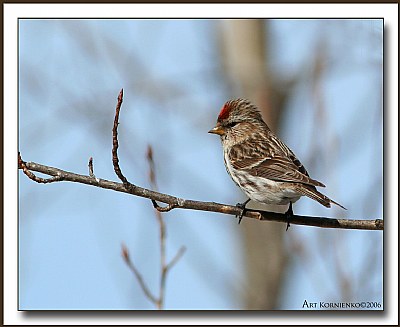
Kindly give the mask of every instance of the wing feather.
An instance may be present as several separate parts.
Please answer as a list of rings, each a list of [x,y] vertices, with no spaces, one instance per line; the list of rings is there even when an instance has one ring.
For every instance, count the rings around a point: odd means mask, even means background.
[[[302,183],[307,185],[324,187],[325,185],[315,180],[310,178],[305,168],[288,147],[276,137],[272,133],[273,139],[273,143],[266,140],[249,139],[243,143],[237,144],[232,147],[228,153],[232,168],[244,170],[253,175],[272,180],[284,182]]]

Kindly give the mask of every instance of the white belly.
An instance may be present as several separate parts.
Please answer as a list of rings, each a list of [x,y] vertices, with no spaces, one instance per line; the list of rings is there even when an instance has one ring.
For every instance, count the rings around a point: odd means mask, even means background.
[[[250,199],[261,203],[270,204],[277,204],[282,205],[296,202],[300,197],[301,195],[296,192],[292,189],[287,187],[288,184],[284,182],[279,182],[267,179],[257,176],[253,176],[233,168],[228,159],[226,154],[224,152],[224,158],[227,170],[232,179]]]

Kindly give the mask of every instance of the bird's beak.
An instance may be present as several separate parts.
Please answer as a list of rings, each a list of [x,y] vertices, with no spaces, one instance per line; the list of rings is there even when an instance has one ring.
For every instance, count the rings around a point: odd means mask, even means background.
[[[209,133],[221,135],[225,134],[225,128],[221,126],[221,125],[217,123],[217,124],[214,128],[207,132]]]

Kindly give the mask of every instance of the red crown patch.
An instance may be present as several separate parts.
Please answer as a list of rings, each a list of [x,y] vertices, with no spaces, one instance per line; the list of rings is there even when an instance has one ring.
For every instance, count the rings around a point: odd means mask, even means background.
[[[230,101],[229,101],[225,103],[220,112],[218,118],[218,120],[222,120],[227,118],[229,115],[230,109],[231,111],[231,106],[229,105],[231,105]]]

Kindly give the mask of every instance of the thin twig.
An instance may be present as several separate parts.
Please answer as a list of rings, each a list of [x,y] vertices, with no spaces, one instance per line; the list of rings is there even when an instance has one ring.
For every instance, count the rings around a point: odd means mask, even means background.
[[[89,169],[89,176],[92,178],[96,178],[94,174],[93,163],[93,158],[91,157],[90,156],[88,165]]]
[[[152,199],[151,201],[152,201],[153,206],[157,211],[162,212],[166,212],[170,211],[175,208],[178,207],[174,204],[168,204],[167,206],[163,207],[159,206],[156,201]]]
[[[185,249],[183,246],[168,265],[166,262],[166,248],[165,244],[166,236],[166,231],[165,222],[159,209],[155,214],[159,225],[160,235],[160,267],[161,265],[159,295],[158,297],[154,296],[150,291],[139,271],[130,259],[129,253],[127,247],[122,243],[122,255],[125,261],[134,274],[140,285],[144,293],[150,301],[156,305],[158,310],[162,310],[164,306],[165,291],[165,287],[167,274],[172,267],[180,258],[183,254]],[[157,185],[155,175],[155,168],[151,146],[148,146],[147,158],[149,165],[149,178],[152,188],[157,189]],[[157,203],[153,200],[151,200],[155,208],[158,207]]]
[[[157,300],[148,288],[142,276],[135,266],[134,265],[130,258],[129,252],[127,248],[123,243],[122,245],[122,255],[126,263],[131,270],[134,274],[140,285],[143,291],[146,296],[151,302],[155,303],[158,301]]]
[[[169,270],[175,265],[178,260],[182,257],[186,250],[186,247],[184,246],[182,246],[178,251],[172,260],[166,265],[166,269]]]
[[[119,116],[120,110],[123,100],[123,90],[122,88],[118,96],[118,101],[117,101],[115,117],[112,130],[113,134],[112,140],[113,140],[112,154],[112,158],[114,170],[116,174],[123,183],[124,187],[128,190],[133,190],[135,187],[135,185],[129,182],[125,176],[123,175],[121,170],[119,166],[119,160],[117,152],[119,146],[118,137],[118,131],[117,131],[119,123]]]
[[[26,166],[26,164],[22,159],[20,155],[20,152],[18,152],[18,168],[23,170],[24,174],[29,178],[34,181],[38,183],[42,183],[45,184],[54,182],[58,182],[63,180],[63,178],[62,174],[58,174],[53,176],[53,177],[45,179],[37,176],[30,171]]]
[[[159,310],[163,309],[164,302],[165,286],[167,270],[166,267],[166,251],[165,247],[166,231],[165,223],[163,219],[162,215],[160,211],[156,211],[155,214],[159,227],[160,249],[160,264],[161,270],[160,277],[159,296],[155,304]],[[147,159],[149,166],[149,178],[151,186],[154,190],[157,190],[157,186],[155,174],[155,164],[154,164],[152,147],[149,144],[147,152]],[[151,199],[153,206],[157,205],[155,201]]]
[[[166,263],[166,228],[165,223],[163,217],[161,213],[173,209],[173,205],[169,204],[167,207],[163,208],[158,205],[155,200],[151,200],[154,207],[157,211],[155,213],[157,220],[159,224],[160,236],[160,264],[161,268],[160,281],[160,287],[158,300],[156,303],[158,309],[160,310],[164,308],[165,288],[167,274],[172,266],[171,263],[169,264]],[[158,190],[156,178],[155,167],[152,148],[149,144],[147,152],[147,159],[149,166],[149,178],[151,186],[154,190]],[[182,256],[183,252],[180,254],[178,251],[178,255],[174,256],[173,263],[175,263]]]

